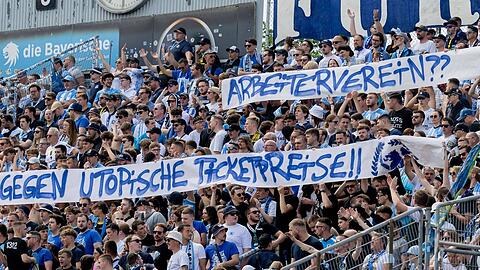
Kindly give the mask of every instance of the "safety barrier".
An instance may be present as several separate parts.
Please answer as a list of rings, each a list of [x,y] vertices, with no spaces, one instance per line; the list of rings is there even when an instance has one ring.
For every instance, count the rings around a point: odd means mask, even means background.
[[[299,270],[310,269],[314,268],[319,269],[335,270],[354,269],[386,269],[382,266],[387,266],[391,269],[403,269],[407,266],[410,270],[411,264],[415,264],[417,269],[422,269],[424,262],[424,256],[423,251],[420,247],[424,246],[424,236],[425,228],[424,224],[429,224],[424,220],[429,220],[429,210],[425,211],[420,208],[414,208],[389,220],[376,225],[325,248],[320,251],[310,255],[282,268],[282,270],[292,269]],[[376,268],[377,264],[382,264]]]
[[[465,266],[468,269],[478,269],[480,265],[480,195],[478,195],[437,204],[433,207],[434,214],[432,220],[432,232],[434,239],[434,244],[433,267],[435,270],[442,269],[464,269]]]

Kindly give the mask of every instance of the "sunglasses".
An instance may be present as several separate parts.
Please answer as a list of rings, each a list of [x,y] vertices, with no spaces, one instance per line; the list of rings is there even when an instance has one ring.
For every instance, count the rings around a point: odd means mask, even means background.
[[[259,214],[261,212],[257,210],[258,211],[252,211],[251,214]]]
[[[237,197],[244,197],[245,194],[243,193],[239,193],[235,194]]]
[[[253,45],[249,44],[245,44],[244,46],[247,48],[251,47]]]
[[[89,204],[85,203],[82,203],[78,205],[81,207],[88,207]]]

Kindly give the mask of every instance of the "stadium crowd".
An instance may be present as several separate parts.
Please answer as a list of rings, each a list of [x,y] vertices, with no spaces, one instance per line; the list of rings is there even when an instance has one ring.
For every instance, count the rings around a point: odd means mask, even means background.
[[[478,25],[463,26],[460,17],[445,21],[446,36],[424,26],[416,26],[414,35],[395,28],[386,33],[379,21],[378,11],[373,11],[373,22],[368,36],[358,35],[354,27],[355,13],[348,11],[352,24],[351,37],[340,35],[320,42],[318,48],[311,41],[288,38],[276,48],[261,49],[254,38],[221,50],[228,51],[228,60],[221,62],[209,38],[202,38],[195,47],[186,40],[187,30],[180,27],[173,31],[174,41],[161,55],[141,49],[140,59],[127,57],[125,47],[121,48],[121,56],[112,67],[98,49],[103,68],[94,68],[85,73],[76,64],[74,55],[52,60],[49,74],[20,73],[1,87],[3,113],[1,117],[0,168],[2,172],[55,169],[92,168],[150,162],[166,159],[205,155],[322,149],[395,135],[443,138],[448,159],[444,168],[422,167],[409,157],[404,158],[404,166],[387,175],[366,179],[298,187],[254,188],[235,185],[220,185],[184,193],[174,192],[166,196],[93,202],[87,197],[76,202],[56,204],[2,205],[0,216],[0,261],[2,269],[19,270],[74,270],[131,270],[277,269],[391,218],[416,206],[427,207],[450,198],[449,189],[471,148],[479,142],[478,102],[480,77],[464,82],[452,77],[446,84],[392,93],[367,94],[352,92],[345,96],[291,101],[264,101],[229,110],[222,109],[220,82],[231,77],[255,73],[347,66],[421,54],[463,49],[479,45]],[[416,269],[415,257],[419,252],[419,246],[406,247],[398,257],[386,252],[386,235],[371,234],[371,244],[360,250],[347,245],[337,260],[318,266],[316,261],[296,269],[378,269]],[[480,170],[475,168],[463,190],[462,197],[480,194]],[[465,216],[460,208],[454,214],[470,225],[469,243],[478,243],[480,223]],[[449,255],[442,258],[443,269],[465,269],[466,257]],[[311,56],[317,48],[321,54],[318,58]],[[242,256],[254,249],[253,255]]]

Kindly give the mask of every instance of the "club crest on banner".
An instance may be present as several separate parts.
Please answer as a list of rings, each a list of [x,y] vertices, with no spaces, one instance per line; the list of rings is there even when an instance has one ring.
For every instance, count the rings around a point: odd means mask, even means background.
[[[387,171],[391,171],[395,169],[400,165],[403,165],[403,160],[404,156],[413,154],[400,140],[393,139],[385,143],[380,141],[376,149],[372,161],[371,170],[372,174],[376,176],[379,174],[379,165]]]

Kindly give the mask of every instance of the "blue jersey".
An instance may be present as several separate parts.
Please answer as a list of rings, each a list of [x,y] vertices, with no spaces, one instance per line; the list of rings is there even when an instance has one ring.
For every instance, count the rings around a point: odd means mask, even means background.
[[[79,233],[76,239],[76,242],[84,246],[86,254],[93,255],[94,249],[94,244],[102,241],[100,235],[97,231],[90,229],[82,233]]]
[[[59,249],[63,246],[60,239],[60,234],[53,236],[50,230],[48,232],[48,237],[47,242],[54,245]]]
[[[32,252],[32,256],[36,259],[36,263],[38,264],[39,268],[39,270],[45,270],[45,262],[49,261],[53,261],[53,257],[51,252],[47,249],[41,247],[36,250]]]
[[[217,247],[218,249],[218,253],[215,246],[216,245],[211,244],[206,247],[205,249],[205,253],[207,258],[210,262],[210,266],[209,270],[213,269],[216,266],[222,262],[225,262],[231,259],[233,255],[238,254],[239,254],[239,252],[235,244],[231,242],[227,241],[225,241],[222,245],[218,245]],[[219,253],[221,257],[221,260],[218,256]]]

